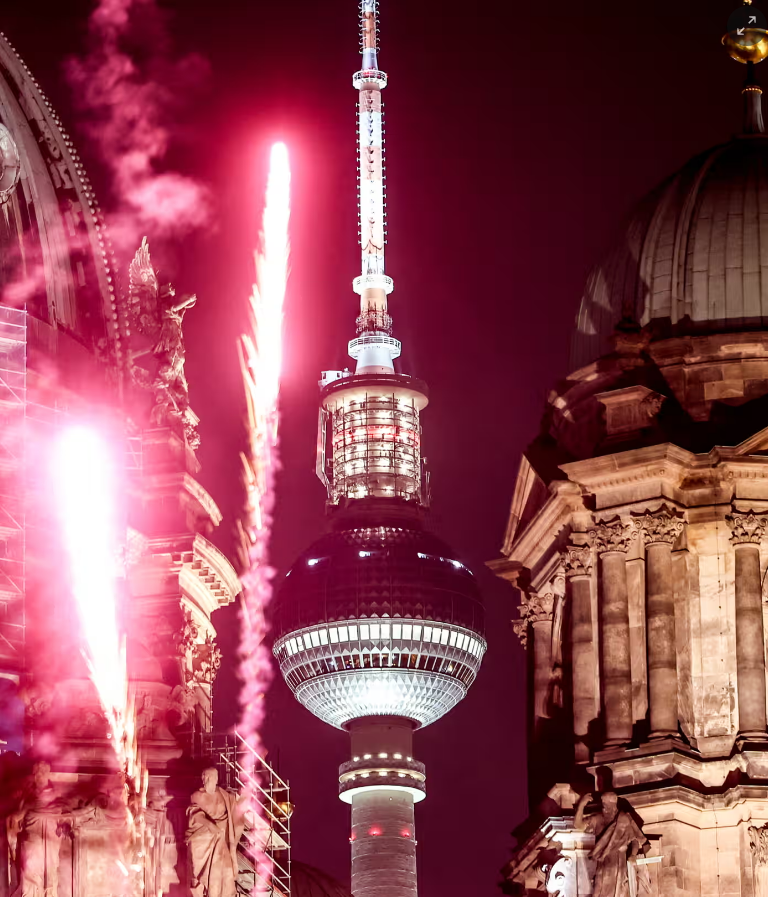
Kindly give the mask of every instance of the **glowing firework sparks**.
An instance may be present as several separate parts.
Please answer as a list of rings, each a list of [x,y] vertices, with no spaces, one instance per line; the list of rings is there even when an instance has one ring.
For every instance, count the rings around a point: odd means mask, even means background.
[[[258,805],[253,799],[255,758],[251,752],[262,753],[259,731],[263,716],[263,696],[270,679],[271,665],[269,651],[264,647],[265,623],[264,614],[272,595],[273,569],[269,566],[267,553],[274,502],[274,483],[278,462],[278,398],[282,358],[282,320],[289,261],[290,171],[287,148],[279,142],[272,147],[262,226],[262,249],[256,255],[257,282],[250,300],[251,333],[242,335],[239,346],[241,367],[246,391],[249,433],[249,453],[243,457],[247,520],[242,533],[245,573],[243,577],[245,596],[242,606],[241,674],[243,681],[239,733],[251,749],[243,754],[243,764],[249,774],[250,793],[245,794],[256,823],[252,829],[251,846],[262,877],[267,878],[269,870],[259,833],[265,825],[258,815]]]
[[[120,762],[129,776],[136,774],[132,762],[134,747],[127,705],[128,700],[125,656],[118,628],[116,584],[116,564],[117,560],[116,481],[107,444],[96,432],[85,427],[71,427],[61,435],[55,447],[54,472],[58,510],[70,563],[72,587],[85,644],[83,651],[91,676],[112,732],[113,743]]]

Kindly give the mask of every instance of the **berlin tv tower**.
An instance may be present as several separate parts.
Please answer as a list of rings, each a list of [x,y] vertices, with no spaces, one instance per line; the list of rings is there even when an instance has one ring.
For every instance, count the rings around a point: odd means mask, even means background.
[[[329,531],[300,556],[283,582],[276,604],[274,652],[284,678],[300,702],[323,721],[351,733],[351,757],[339,770],[339,798],[352,806],[352,891],[355,897],[415,897],[417,892],[414,805],[426,797],[424,765],[413,756],[413,732],[446,714],[465,696],[477,673],[487,646],[483,637],[483,612],[475,579],[447,545],[425,530],[424,513],[429,497],[425,463],[421,453],[420,414],[428,403],[426,383],[394,369],[402,344],[394,338],[386,301],[394,286],[384,269],[385,223],[384,152],[382,96],[388,77],[378,66],[377,0],[363,0],[360,6],[361,69],[352,76],[358,94],[360,275],[352,284],[361,301],[356,337],[349,342],[349,354],[356,362],[355,371],[326,371],[322,374],[317,471],[328,492]]]

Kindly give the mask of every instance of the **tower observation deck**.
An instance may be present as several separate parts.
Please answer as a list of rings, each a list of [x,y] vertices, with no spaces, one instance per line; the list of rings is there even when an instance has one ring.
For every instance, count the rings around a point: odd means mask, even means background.
[[[363,0],[360,6],[361,69],[352,76],[358,94],[360,274],[352,284],[360,299],[356,337],[349,342],[349,354],[356,362],[355,371],[324,371],[321,380],[317,473],[328,492],[329,532],[311,545],[293,565],[279,591],[275,609],[273,649],[283,676],[299,701],[320,719],[351,734],[351,757],[339,770],[339,797],[352,807],[352,891],[355,897],[413,897],[417,894],[414,805],[426,797],[426,769],[413,755],[413,731],[439,719],[464,697],[478,672],[485,650],[482,604],[474,576],[447,545],[426,530],[423,517],[430,493],[422,450],[420,416],[428,402],[427,386],[422,380],[394,371],[402,344],[394,337],[386,300],[394,287],[384,268],[385,216],[383,111],[381,96],[388,77],[378,66],[377,0]]]

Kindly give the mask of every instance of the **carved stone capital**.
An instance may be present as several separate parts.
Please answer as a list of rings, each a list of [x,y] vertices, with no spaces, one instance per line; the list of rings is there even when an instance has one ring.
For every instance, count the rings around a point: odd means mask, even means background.
[[[633,518],[632,523],[634,530],[640,534],[645,544],[662,543],[673,544],[683,530],[684,522],[673,510],[664,505],[655,512],[649,512]]]
[[[745,512],[734,511],[731,515],[727,515],[725,519],[727,524],[732,530],[730,540],[734,545],[745,544],[760,544],[764,536],[768,521],[767,517],[757,516],[753,511]]]
[[[588,535],[591,543],[599,554],[610,552],[621,552],[626,553],[632,540],[632,534],[630,526],[623,523],[618,517],[611,521],[596,523],[595,527],[589,531]]]
[[[565,550],[563,554],[563,561],[566,575],[569,579],[578,576],[587,576],[591,575],[592,569],[592,553],[590,547],[586,546],[581,546],[569,545]]]
[[[529,624],[540,622],[551,622],[553,618],[554,599],[555,597],[553,593],[540,594],[533,592],[526,594],[524,601],[518,608],[520,618],[513,622],[513,630],[520,640],[523,647],[527,647],[527,633]]]

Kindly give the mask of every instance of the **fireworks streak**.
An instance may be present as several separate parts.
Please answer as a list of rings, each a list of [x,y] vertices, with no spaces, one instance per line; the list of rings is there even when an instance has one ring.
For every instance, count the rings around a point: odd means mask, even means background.
[[[272,147],[262,229],[262,249],[256,255],[257,282],[250,300],[251,332],[242,336],[239,345],[240,362],[246,391],[250,450],[242,457],[246,492],[246,522],[243,528],[244,596],[241,612],[241,676],[243,683],[241,694],[241,720],[237,730],[253,752],[263,755],[259,731],[263,716],[263,695],[271,677],[270,651],[264,646],[265,610],[271,599],[274,571],[268,563],[268,547],[273,513],[275,476],[278,465],[278,398],[282,358],[282,320],[289,259],[290,171],[287,148],[279,142]],[[260,834],[266,822],[258,816],[258,801],[254,801],[254,756],[246,751],[241,761],[246,769],[246,797],[255,824],[251,831],[251,847],[261,875],[266,878],[269,872]]]
[[[91,428],[74,426],[62,432],[55,445],[53,469],[58,511],[69,561],[72,589],[84,639],[83,654],[110,728],[114,747],[121,767],[131,780],[136,776],[135,753],[135,735],[129,710],[125,652],[118,626],[116,576],[118,538],[116,512],[117,482],[108,444]]]

